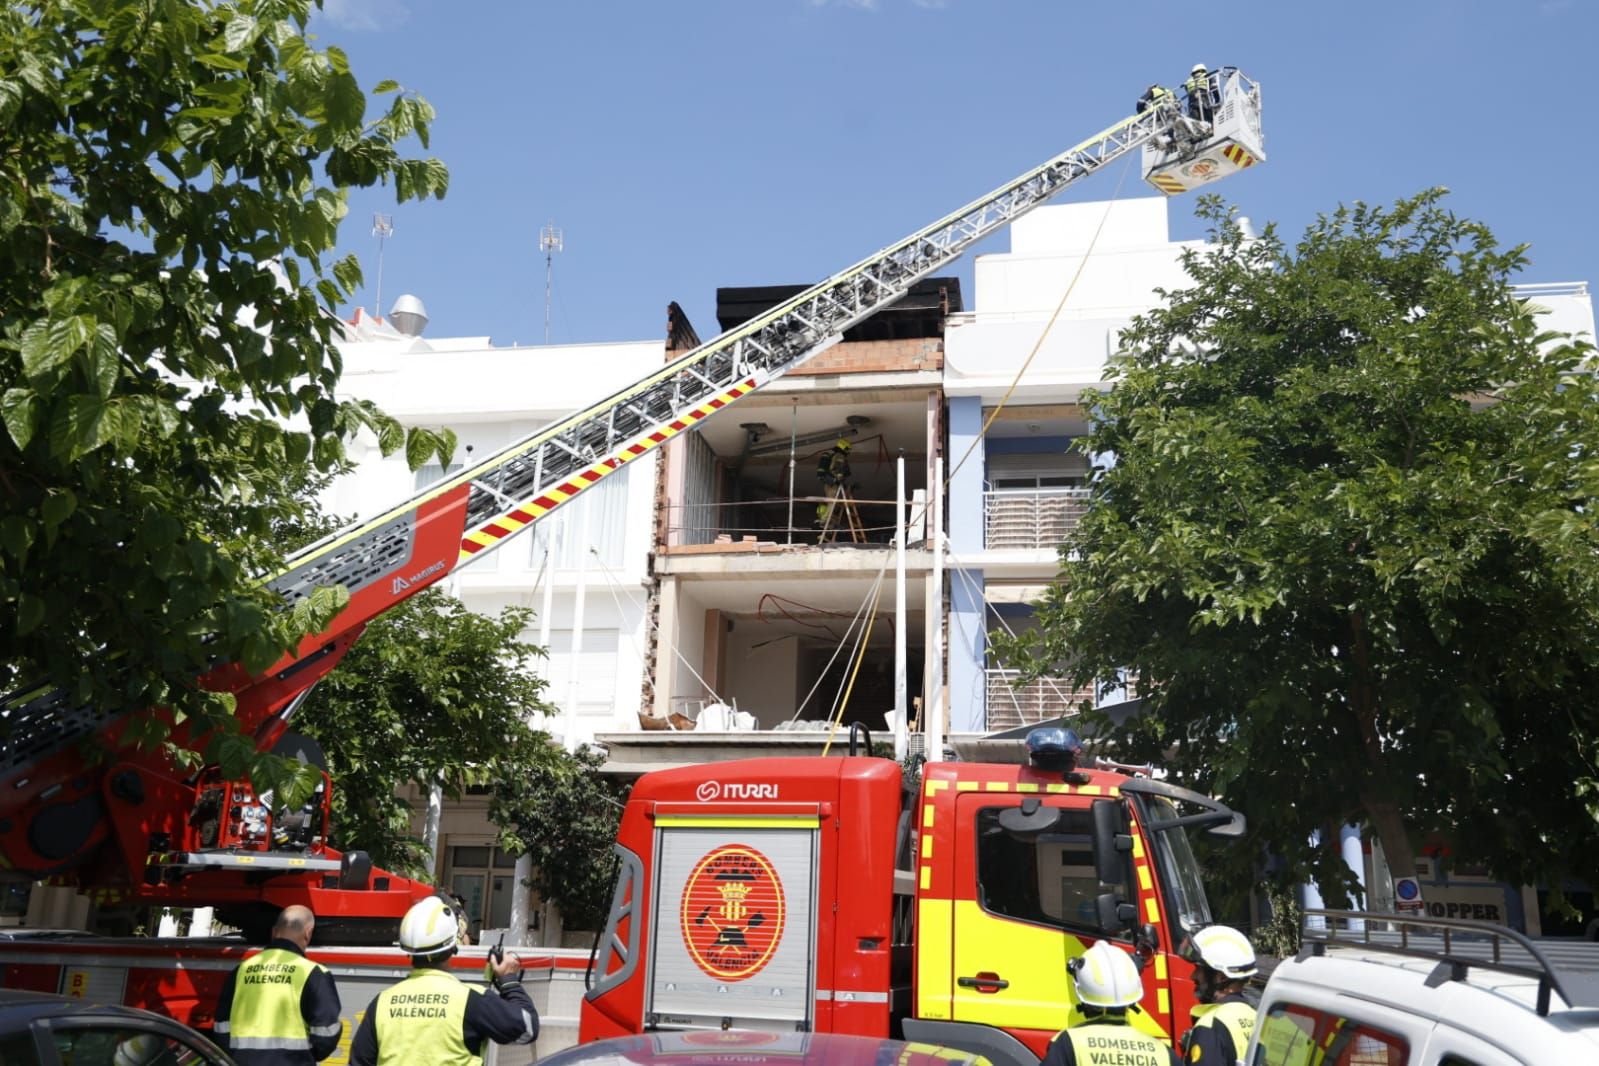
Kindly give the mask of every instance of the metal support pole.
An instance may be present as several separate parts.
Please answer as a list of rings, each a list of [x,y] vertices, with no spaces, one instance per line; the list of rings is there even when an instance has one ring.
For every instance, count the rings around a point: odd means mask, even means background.
[[[945,688],[943,654],[943,583],[944,549],[943,517],[944,483],[944,460],[941,455],[935,462],[935,480],[929,495],[930,520],[928,534],[934,549],[933,569],[929,585],[927,614],[928,674],[929,681],[924,692],[926,724],[926,759],[930,762],[944,761],[945,717]]]
[[[793,541],[794,525],[794,506],[796,490],[797,463],[796,457],[797,419],[797,399],[791,402],[791,434],[789,464],[789,469],[787,537],[786,543],[791,545]]]
[[[906,611],[906,554],[908,535],[905,492],[905,458],[902,450],[896,462],[897,485],[895,511],[896,581],[895,587],[894,748],[896,760],[904,760],[908,743],[908,669]]]

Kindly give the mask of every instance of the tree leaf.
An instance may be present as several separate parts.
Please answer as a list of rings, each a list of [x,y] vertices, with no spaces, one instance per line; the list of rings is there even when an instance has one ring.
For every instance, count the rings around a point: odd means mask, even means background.
[[[52,489],[46,493],[41,506],[41,513],[47,528],[54,529],[69,517],[76,510],[77,502],[76,497],[69,489]]]
[[[33,632],[43,624],[46,616],[46,604],[43,599],[30,593],[24,592],[18,597],[16,628],[17,636],[25,636]]]
[[[0,410],[9,434],[19,450],[25,449],[40,427],[43,417],[43,408],[38,396],[30,389],[17,387],[6,390],[0,397]]]
[[[242,13],[234,15],[225,26],[223,34],[223,44],[228,52],[236,53],[251,47],[260,35],[261,29],[260,25],[254,17]]]

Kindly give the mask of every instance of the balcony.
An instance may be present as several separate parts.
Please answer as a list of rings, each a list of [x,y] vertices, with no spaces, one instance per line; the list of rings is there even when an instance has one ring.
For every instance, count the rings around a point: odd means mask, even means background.
[[[1078,689],[1072,687],[1065,679],[1044,677],[1019,687],[1013,685],[1020,675],[1019,671],[1004,669],[987,669],[986,674],[986,727],[989,732],[1029,725],[1078,713],[1079,703],[1093,701],[1093,686]]]
[[[984,493],[985,536],[984,547],[990,550],[1016,549],[1033,550],[1058,548],[1086,511],[1090,490],[1086,488],[1054,488],[1056,489],[990,491]]]

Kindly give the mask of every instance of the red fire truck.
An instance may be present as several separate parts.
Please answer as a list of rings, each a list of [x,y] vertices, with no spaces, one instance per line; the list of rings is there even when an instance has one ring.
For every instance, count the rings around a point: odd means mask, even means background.
[[[659,1029],[754,1028],[896,1036],[978,1052],[993,1062],[1032,1066],[1068,1019],[1073,1000],[1065,963],[1106,936],[1142,959],[1146,994],[1135,1024],[1169,1040],[1181,1037],[1192,1005],[1191,965],[1177,953],[1187,934],[1212,920],[1186,830],[1237,835],[1244,820],[1211,799],[1151,778],[1108,769],[1076,770],[1065,730],[1040,729],[1028,738],[1029,765],[935,763],[924,766],[919,789],[905,790],[900,764],[880,758],[761,759],[656,772],[643,777],[630,794],[616,847],[621,870],[582,1008],[581,1040]]]

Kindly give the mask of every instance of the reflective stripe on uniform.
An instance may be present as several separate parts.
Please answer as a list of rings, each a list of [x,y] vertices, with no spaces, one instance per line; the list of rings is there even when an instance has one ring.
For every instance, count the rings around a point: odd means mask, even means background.
[[[310,1038],[251,1036],[231,1036],[229,1043],[230,1048],[234,1050],[310,1050]]]

